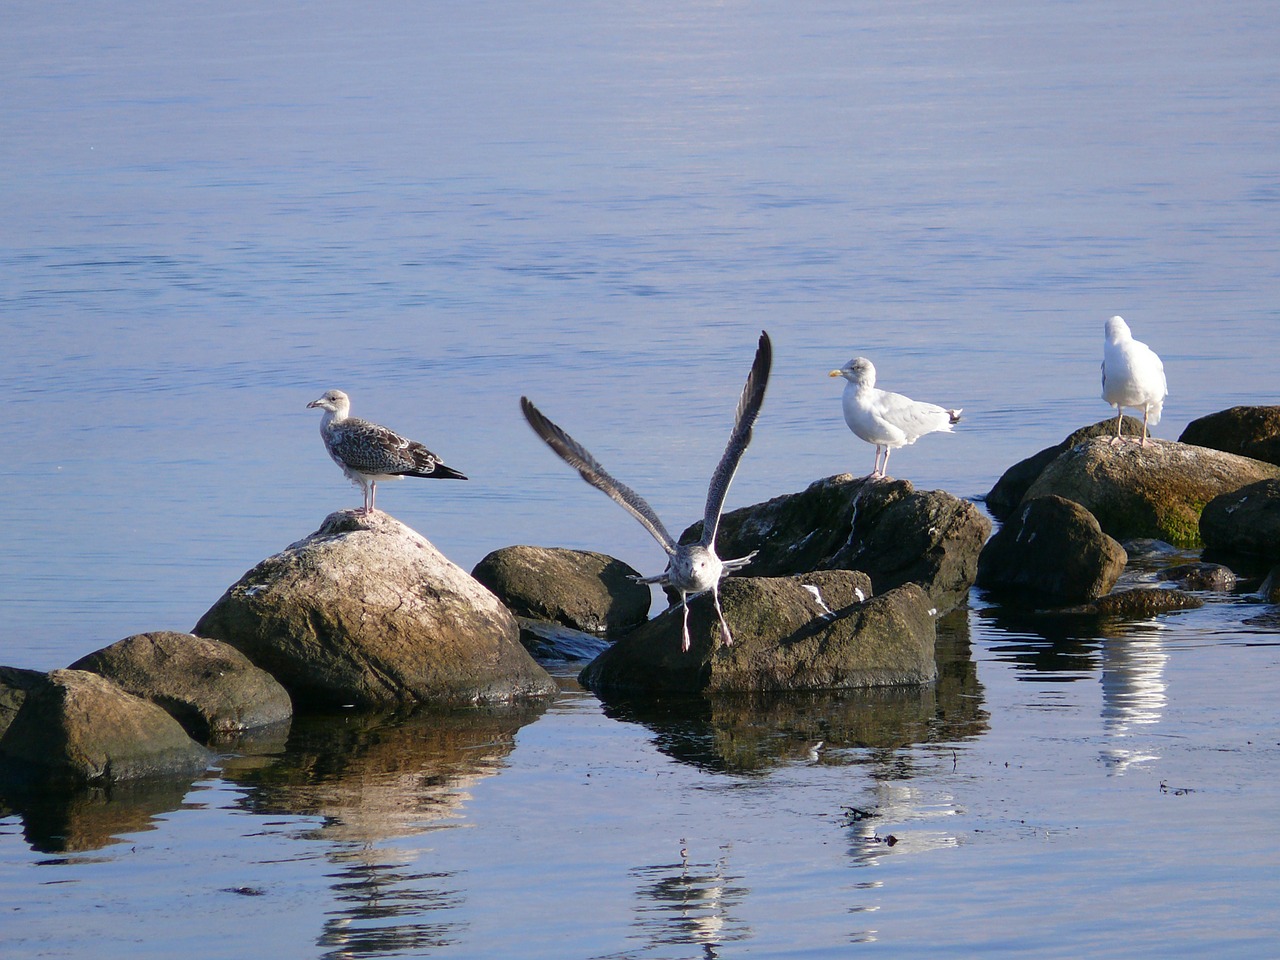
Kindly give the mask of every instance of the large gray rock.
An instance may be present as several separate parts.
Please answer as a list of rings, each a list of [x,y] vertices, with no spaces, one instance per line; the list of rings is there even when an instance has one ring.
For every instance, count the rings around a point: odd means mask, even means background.
[[[1280,406],[1238,406],[1190,421],[1179,438],[1180,442],[1211,448],[1280,465]]]
[[[721,582],[721,603],[735,640],[731,647],[720,645],[718,622],[708,594],[689,603],[690,651],[681,648],[681,612],[675,606],[617,642],[584,669],[579,680],[593,690],[615,692],[731,692],[854,688],[931,682],[936,676],[934,653],[936,611],[924,591],[912,583],[866,600],[869,583],[864,575],[849,571],[821,571],[789,578],[733,578]]]
[[[1063,453],[1088,439],[1114,437],[1116,430],[1115,418],[1111,417],[1075,431],[1058,444],[1046,448],[1008,468],[983,499],[991,515],[1002,521],[1008,518],[1022,502],[1026,493],[1047,465]],[[1143,428],[1141,419],[1126,415],[1122,419],[1121,436],[1142,436]]]
[[[1096,519],[1080,504],[1055,496],[1027,500],[987,543],[978,560],[977,586],[1037,605],[1060,605],[1084,603],[1109,593],[1125,566],[1127,558],[1123,546],[1103,532]]]
[[[0,737],[2,737],[20,708],[29,691],[44,683],[46,676],[43,672],[15,667],[0,666]]]
[[[227,641],[280,681],[299,704],[368,706],[417,702],[439,704],[492,703],[555,693],[555,683],[520,645],[516,620],[493,594],[446,558],[424,538],[386,514],[331,513],[316,533],[258,564],[229,589],[200,620],[193,633]]]
[[[1096,517],[1103,530],[1114,538],[1155,537],[1180,546],[1192,547],[1201,545],[1199,524],[1201,509],[1214,497],[1257,481],[1280,476],[1280,467],[1198,446],[1152,439],[1145,447],[1131,441],[1115,445],[1099,438],[1074,446],[1049,463],[1028,490],[1023,500],[1055,495],[1080,503]]]
[[[1262,558],[1271,561],[1280,561],[1280,480],[1267,479],[1218,495],[1206,505],[1200,519],[1200,532],[1206,548],[1230,554]]]
[[[163,631],[134,635],[77,660],[69,669],[86,670],[104,676],[128,692],[151,701],[165,709],[196,739],[224,738],[290,720],[293,706],[287,692],[270,674],[252,664],[243,653],[222,641],[174,632]]]
[[[867,573],[877,594],[912,581],[923,587],[941,614],[963,603],[975,578],[979,553],[991,530],[991,523],[973,504],[941,491],[917,491],[907,480],[870,480],[845,474],[818,480],[802,491],[724,514],[718,531],[717,554],[730,558],[760,551],[743,572],[744,576],[777,577],[824,569],[860,570]],[[684,532],[681,542],[689,542],[702,535],[700,521]]]
[[[70,786],[168,776],[194,776],[205,770],[212,758],[206,749],[194,742],[171,716],[155,704],[131,695],[97,674],[73,670],[55,670],[29,686],[0,743],[0,779],[10,783]]]
[[[482,559],[472,571],[474,577],[493,592],[518,617],[559,623],[577,630],[600,635],[618,636],[646,621],[652,595],[649,587],[634,580],[640,573],[621,561],[600,553],[559,548],[516,545],[495,550]]]

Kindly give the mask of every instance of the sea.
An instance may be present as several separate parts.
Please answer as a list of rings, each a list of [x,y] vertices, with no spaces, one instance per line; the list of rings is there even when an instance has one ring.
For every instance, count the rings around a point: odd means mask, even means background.
[[[518,543],[604,551],[652,575],[666,560],[646,531],[550,453],[519,416],[526,395],[648,501],[674,532],[697,520],[761,331],[770,333],[776,356],[762,415],[728,497],[730,510],[795,491],[831,474],[870,472],[874,451],[845,427],[834,370],[856,355],[873,359],[883,387],[964,411],[958,428],[893,453],[891,474],[977,503],[1008,466],[1113,413],[1099,395],[1103,321],[1118,313],[1164,360],[1170,391],[1155,437],[1175,441],[1190,420],[1240,404],[1280,404],[1280,11],[1264,0],[1110,3],[1099,0],[693,0],[346,4],[232,0],[214,5],[11,0],[0,13],[0,388],[5,402],[0,487],[9,517],[0,552],[0,665],[50,670],[135,632],[189,629],[242,573],[361,499],[325,454],[311,402],[330,387],[348,392],[354,412],[422,442],[470,480],[382,483],[377,502],[468,571],[491,551]],[[1007,612],[981,592],[939,622],[940,682],[931,688],[737,702],[605,704],[575,681],[582,663],[551,663],[561,696],[516,710],[298,717],[287,737],[238,745],[196,782],[95,792],[59,805],[0,803],[0,956],[76,958],[688,958],[1273,956],[1280,929],[1280,612],[1243,586],[1196,609],[1129,624],[1044,623]],[[1124,584],[1155,583],[1155,569],[1135,558]]]

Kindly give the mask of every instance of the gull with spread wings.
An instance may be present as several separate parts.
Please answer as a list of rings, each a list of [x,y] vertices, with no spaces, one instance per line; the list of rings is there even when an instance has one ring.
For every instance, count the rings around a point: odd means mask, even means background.
[[[525,397],[521,398],[522,411],[534,431],[589,484],[598,488],[634,516],[650,533],[670,557],[664,573],[639,580],[671,587],[679,593],[683,614],[682,647],[687,652],[690,646],[687,601],[710,590],[720,625],[721,640],[728,646],[733,642],[720,605],[717,586],[722,577],[746,566],[755,555],[722,561],[715,552],[715,539],[727,492],[751,437],[764,397],[772,361],[772,344],[766,332],[762,332],[754,361],[739,402],[731,437],[710,482],[705,508],[702,534],[699,542],[681,545],[672,537],[649,504],[631,488],[613,478],[586,449],[545,416]]]

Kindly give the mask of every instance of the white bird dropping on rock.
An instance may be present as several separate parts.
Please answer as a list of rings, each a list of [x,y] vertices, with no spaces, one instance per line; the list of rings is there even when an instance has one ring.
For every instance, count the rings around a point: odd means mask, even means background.
[[[437,456],[420,443],[405,439],[386,427],[349,415],[350,401],[344,391],[332,389],[306,406],[325,410],[319,429],[329,455],[351,481],[362,488],[364,495],[363,514],[373,513],[377,481],[397,480],[405,476],[441,479],[468,479],[463,474],[443,464]]]
[[[1145,447],[1148,434],[1148,425],[1157,426],[1162,413],[1163,400],[1168,395],[1167,384],[1162,361],[1145,343],[1135,340],[1127,323],[1119,316],[1114,316],[1105,322],[1104,358],[1102,364],[1102,398],[1117,410],[1117,432],[1112,444],[1121,442],[1123,408],[1140,409],[1143,414],[1143,434],[1140,444]]]
[[[682,648],[687,652],[690,647],[687,600],[710,590],[720,625],[721,638],[725,645],[732,645],[732,636],[724,618],[718,595],[718,584],[722,577],[747,565],[755,555],[755,551],[745,557],[723,561],[716,555],[714,543],[725,498],[740,461],[751,439],[753,426],[761,408],[770,372],[772,353],[771,342],[766,332],[762,332],[754,362],[740,398],[730,439],[710,482],[705,506],[702,537],[697,543],[681,545],[671,536],[649,504],[630,488],[610,476],[588,451],[544,415],[525,397],[521,398],[522,411],[533,429],[556,454],[577,470],[585,481],[603,492],[634,516],[660,544],[670,559],[664,573],[638,581],[669,586],[679,592],[683,611]]]
[[[858,356],[841,368],[830,372],[830,377],[842,377],[847,381],[842,398],[844,417],[849,429],[861,439],[875,446],[875,463],[870,478],[886,477],[890,450],[912,444],[926,434],[942,431],[950,432],[961,416],[962,409],[947,409],[935,404],[913,400],[903,395],[875,388],[876,372],[870,360]]]

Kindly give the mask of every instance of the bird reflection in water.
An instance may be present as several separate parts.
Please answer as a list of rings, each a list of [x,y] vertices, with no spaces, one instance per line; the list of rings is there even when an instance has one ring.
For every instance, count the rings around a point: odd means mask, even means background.
[[[1157,624],[1142,624],[1126,635],[1108,639],[1101,648],[1102,666],[1101,674],[1102,696],[1101,717],[1109,745],[1100,752],[1111,775],[1122,775],[1133,765],[1158,759],[1158,754],[1150,752],[1150,742],[1137,742],[1136,737],[1142,730],[1160,722],[1167,704],[1165,670],[1169,659]]]
[[[721,845],[719,858],[709,864],[690,859],[688,848],[681,840],[680,862],[635,868],[630,873],[640,881],[634,939],[644,939],[647,948],[677,945],[690,945],[700,947],[705,958],[716,958],[722,944],[750,939],[753,934],[748,924],[733,915],[733,910],[743,902],[749,890],[738,882],[743,878],[728,872],[730,845]]]

